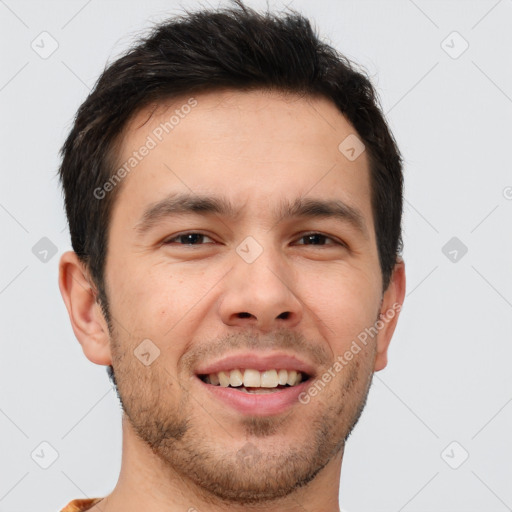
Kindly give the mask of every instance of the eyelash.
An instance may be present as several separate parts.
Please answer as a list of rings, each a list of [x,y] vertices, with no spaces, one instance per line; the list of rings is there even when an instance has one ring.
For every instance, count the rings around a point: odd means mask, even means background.
[[[301,245],[312,245],[318,247],[322,247],[326,245],[336,245],[344,247],[347,247],[346,244],[320,232],[316,232],[312,232],[304,233],[298,238],[301,239],[310,236],[318,235],[333,242],[333,244],[321,244],[317,245],[309,244],[298,244]],[[170,245],[175,240],[188,235],[198,235],[212,239],[212,238],[205,234],[199,232],[191,231],[189,232],[185,232],[167,239],[162,242],[163,245]],[[205,244],[179,244],[177,245],[188,246],[203,245]]]

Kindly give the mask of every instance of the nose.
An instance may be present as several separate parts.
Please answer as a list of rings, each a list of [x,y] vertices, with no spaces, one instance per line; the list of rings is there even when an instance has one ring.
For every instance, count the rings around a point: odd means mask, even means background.
[[[219,314],[224,324],[234,327],[253,327],[263,332],[267,332],[282,328],[291,328],[299,324],[303,316],[303,306],[293,290],[294,272],[282,259],[277,250],[266,248],[254,262],[248,263],[235,252],[233,256],[234,266],[223,281],[224,289],[220,297]]]

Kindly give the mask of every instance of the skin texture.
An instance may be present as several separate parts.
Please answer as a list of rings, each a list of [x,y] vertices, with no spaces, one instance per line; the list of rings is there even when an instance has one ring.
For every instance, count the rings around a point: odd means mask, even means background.
[[[91,510],[113,512],[143,510],[154,512],[186,510],[211,511],[338,511],[340,474],[345,441],[363,410],[373,374],[387,365],[387,349],[398,318],[398,311],[308,404],[295,403],[282,415],[248,416],[208,396],[193,371],[196,365],[241,350],[274,350],[296,355],[314,365],[317,377],[322,375],[380,315],[401,305],[405,292],[404,262],[398,261],[389,286],[383,294],[370,197],[368,160],[366,152],[351,162],[337,147],[354,129],[329,100],[263,91],[218,91],[196,95],[197,104],[123,180],[111,220],[105,277],[112,321],[111,333],[94,296],[89,276],[72,251],[61,257],[59,284],[76,335],[88,360],[101,365],[112,364],[123,409],[123,456],[120,477],[114,491]],[[147,206],[175,192],[226,197],[241,212],[236,218],[200,213],[163,218],[140,237],[134,229]],[[360,212],[366,226],[365,234],[346,221],[329,218],[292,218],[279,221],[274,212],[283,200],[302,198],[338,199]],[[141,110],[127,126],[119,156],[120,166],[188,97]],[[248,264],[235,250],[247,236],[253,237],[263,249],[256,261]],[[133,353],[145,338],[160,350],[159,356],[147,367]],[[206,236],[191,238],[172,238],[192,230]],[[316,237],[308,245],[307,233],[318,232],[331,238]],[[253,454],[249,463],[239,453]]]

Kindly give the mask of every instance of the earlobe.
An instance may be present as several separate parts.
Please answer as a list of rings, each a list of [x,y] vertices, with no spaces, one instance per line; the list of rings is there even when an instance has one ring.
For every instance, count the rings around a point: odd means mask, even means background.
[[[96,292],[88,275],[87,271],[75,252],[69,250],[61,256],[59,267],[59,288],[67,309],[75,336],[81,344],[83,352],[90,361],[96,364],[103,365],[111,365],[110,340],[108,328],[100,306],[96,301]]]
[[[399,257],[393,271],[389,285],[383,297],[380,314],[380,320],[383,326],[378,332],[377,341],[377,352],[374,367],[374,371],[379,371],[383,369],[387,366],[387,353],[393,333],[396,327],[398,319],[404,300],[406,287],[405,266],[404,261]]]

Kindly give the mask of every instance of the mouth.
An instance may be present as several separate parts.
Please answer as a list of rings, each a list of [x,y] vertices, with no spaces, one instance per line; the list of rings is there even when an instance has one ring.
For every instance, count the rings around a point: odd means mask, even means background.
[[[294,369],[272,369],[261,371],[249,368],[245,369],[236,368],[231,370],[215,372],[207,374],[199,374],[198,376],[201,381],[212,386],[224,388],[230,388],[239,392],[253,394],[264,394],[275,393],[281,390],[296,387],[302,382],[306,382],[310,380],[310,375],[305,372],[298,371]]]
[[[290,353],[271,351],[234,352],[219,360],[212,362],[205,362],[195,369],[195,381],[199,384],[201,391],[208,394],[209,399],[220,403],[223,411],[227,408],[235,410],[239,413],[257,416],[275,415],[283,412],[300,403],[301,394],[313,383],[316,371],[314,365]]]

